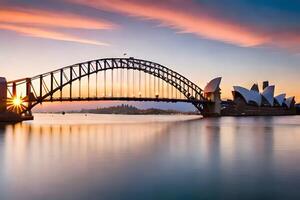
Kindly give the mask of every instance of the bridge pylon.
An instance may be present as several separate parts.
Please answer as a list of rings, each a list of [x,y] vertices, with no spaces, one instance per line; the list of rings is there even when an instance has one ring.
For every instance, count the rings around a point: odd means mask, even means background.
[[[204,89],[204,97],[208,99],[210,101],[205,104],[203,104],[203,106],[202,115],[205,117],[217,117],[221,116],[221,90],[219,86],[220,86],[221,80],[222,79],[221,77],[217,77],[209,82]]]
[[[17,85],[16,81],[11,83],[7,82],[5,77],[0,77],[0,123],[11,123],[20,122],[26,120],[32,120],[33,118],[31,111],[31,102],[28,97],[28,93],[29,95],[31,93],[31,89],[30,84],[27,84],[26,91],[26,96],[22,98],[22,97],[18,96],[17,91]],[[8,89],[8,85],[11,84],[12,89],[10,92]],[[25,110],[26,108],[26,113],[22,113],[22,110]],[[27,79],[27,81],[30,82],[30,78]]]
[[[6,112],[7,108],[7,102],[6,104],[7,98],[7,83],[6,78],[2,77],[0,77],[0,113],[2,113]]]

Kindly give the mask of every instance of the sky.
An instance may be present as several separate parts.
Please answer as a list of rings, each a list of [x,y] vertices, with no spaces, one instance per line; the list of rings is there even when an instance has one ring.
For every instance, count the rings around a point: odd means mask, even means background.
[[[264,79],[276,85],[275,94],[285,92],[289,96],[296,96],[296,100],[300,101],[300,0],[239,0],[158,0],[46,0],[0,0],[0,75],[10,80],[33,76],[72,64],[98,58],[115,57],[122,57],[125,52],[129,56],[157,62],[182,74],[203,88],[208,81],[218,76],[223,76],[221,86],[223,99],[230,98],[233,84],[250,88],[253,83],[261,83]]]

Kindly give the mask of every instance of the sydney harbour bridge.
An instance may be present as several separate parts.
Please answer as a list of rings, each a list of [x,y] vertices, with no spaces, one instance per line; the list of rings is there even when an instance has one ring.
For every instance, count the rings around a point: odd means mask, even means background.
[[[187,78],[180,74],[168,68],[157,63],[145,60],[131,58],[106,58],[88,61],[68,66],[29,78],[25,78],[17,80],[8,81],[4,78],[0,78],[0,122],[1,116],[11,116],[12,113],[24,119],[33,119],[31,111],[33,107],[44,102],[62,102],[85,101],[145,101],[168,102],[187,102],[193,104],[195,107],[204,117],[220,115],[220,90],[219,86],[221,78],[214,79],[206,86],[204,90]]]

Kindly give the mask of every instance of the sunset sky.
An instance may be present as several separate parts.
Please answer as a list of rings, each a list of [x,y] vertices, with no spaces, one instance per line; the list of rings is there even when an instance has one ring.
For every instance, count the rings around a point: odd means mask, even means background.
[[[232,0],[156,0],[42,0],[0,0],[0,75],[10,80],[37,75],[55,69],[76,63],[93,59],[109,57],[122,57],[124,53],[132,57],[155,61],[184,75],[203,88],[210,79],[219,76],[223,77],[221,86],[223,98],[231,98],[231,92],[233,84],[249,87],[255,82],[261,83],[265,79],[276,85],[275,94],[286,92],[288,96],[296,96],[296,101],[300,101],[300,0],[242,0],[238,1]]]

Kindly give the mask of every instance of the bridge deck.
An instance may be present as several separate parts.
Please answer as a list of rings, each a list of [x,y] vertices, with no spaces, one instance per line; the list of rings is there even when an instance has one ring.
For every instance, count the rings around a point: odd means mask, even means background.
[[[179,102],[192,103],[202,103],[206,102],[207,104],[207,101],[203,101],[190,99],[180,99],[162,98],[153,98],[135,97],[96,97],[76,98],[72,98],[66,97],[68,98],[58,98],[48,99],[44,99],[43,102],[66,102],[75,101],[73,102],[80,101],[105,101],[109,100],[114,101],[143,101],[162,102],[168,102],[175,103]]]

